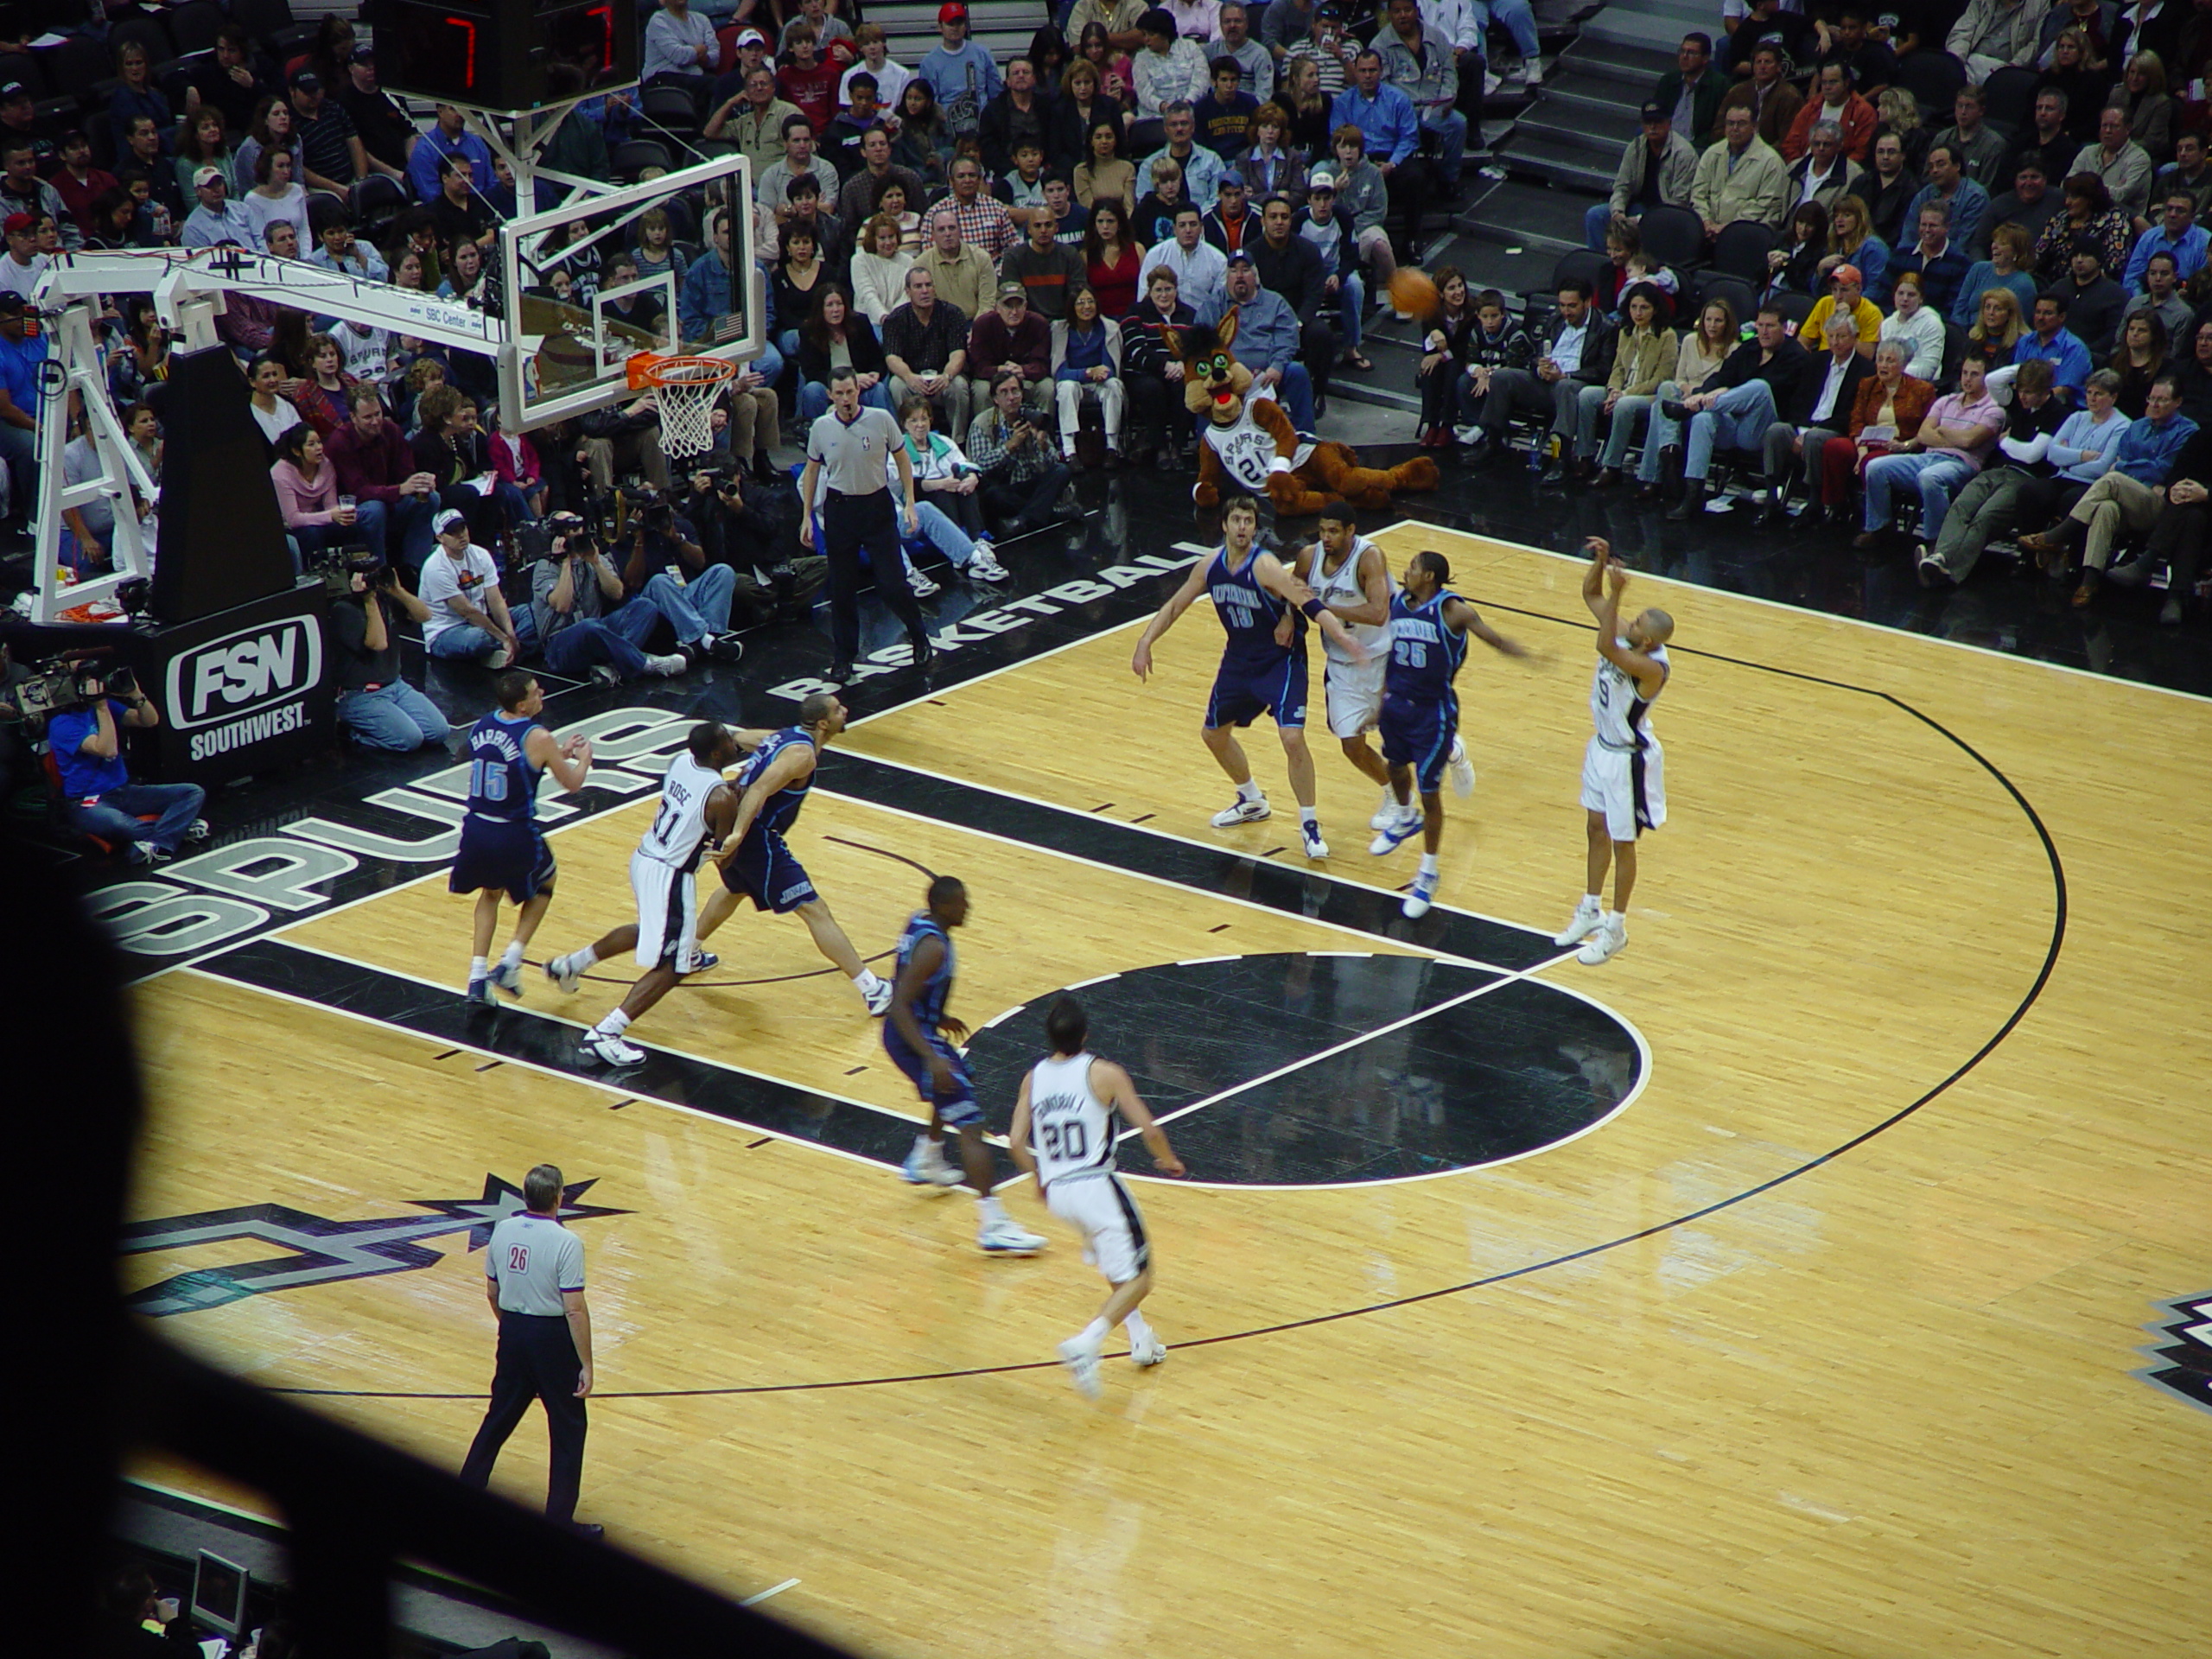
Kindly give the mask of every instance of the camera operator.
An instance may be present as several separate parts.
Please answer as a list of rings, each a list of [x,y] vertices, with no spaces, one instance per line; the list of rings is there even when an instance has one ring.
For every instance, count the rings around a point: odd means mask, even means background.
[[[688,658],[736,662],[742,654],[741,642],[727,634],[736,575],[728,565],[709,565],[690,521],[677,517],[670,503],[648,490],[631,497],[631,511],[617,544],[626,543],[621,579],[625,594],[630,600],[646,599],[673,629],[679,647]]]
[[[736,575],[733,617],[742,608],[747,623],[765,622],[779,616],[793,620],[804,613],[808,599],[827,582],[827,559],[816,554],[796,556],[796,515],[778,506],[796,505],[788,493],[747,484],[734,467],[694,472],[688,480],[691,493],[685,509],[709,563],[729,567]]]
[[[23,728],[23,717],[17,687],[35,677],[33,671],[14,661],[8,643],[0,639],[0,810],[6,810],[17,791],[29,786],[37,776],[37,763]]]
[[[88,704],[56,713],[48,718],[47,736],[60,774],[67,821],[79,832],[127,849],[132,863],[149,864],[168,860],[183,842],[206,840],[210,828],[199,816],[206,791],[193,784],[133,785],[123,757],[118,725],[149,730],[161,724],[157,712],[125,670],[111,671],[118,683],[112,696],[101,674],[88,670],[79,681]]]
[[[668,677],[685,671],[689,664],[681,654],[651,655],[642,648],[664,618],[650,599],[626,599],[623,582],[596,537],[587,533],[581,516],[561,511],[525,534],[525,542],[541,543],[531,574],[531,611],[548,669],[575,678],[588,669],[591,678],[607,684],[647,674]]]
[[[451,728],[434,702],[402,677],[397,647],[385,608],[386,601],[418,625],[429,620],[429,607],[404,588],[395,568],[378,561],[365,569],[358,560],[351,574],[349,592],[334,598],[330,609],[331,631],[336,646],[337,721],[356,743],[371,749],[403,753],[448,741]]]

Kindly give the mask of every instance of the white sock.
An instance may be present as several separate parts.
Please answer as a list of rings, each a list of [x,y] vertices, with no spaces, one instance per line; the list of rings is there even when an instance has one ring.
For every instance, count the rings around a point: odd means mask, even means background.
[[[1256,802],[1263,798],[1261,789],[1255,780],[1249,779],[1236,786],[1240,801]]]
[[[1133,1343],[1141,1343],[1153,1338],[1154,1333],[1140,1312],[1133,1311],[1124,1318],[1123,1325]]]
[[[940,1155],[938,1143],[934,1136],[926,1132],[917,1136],[914,1147],[915,1154],[925,1158],[936,1154]]]
[[[1080,1338],[1086,1347],[1095,1349],[1101,1345],[1111,1329],[1103,1319],[1094,1318],[1084,1328],[1080,1334]]]
[[[1611,929],[1618,930],[1624,926],[1624,917],[1621,912],[1608,910],[1603,913],[1602,920],[1605,925]]]
[[[501,958],[502,969],[518,967],[523,960],[524,946],[519,940],[510,941]]]
[[[630,1017],[619,1007],[607,1015],[594,1027],[595,1031],[606,1035],[620,1037],[626,1032],[631,1022]]]
[[[1300,806],[1299,810],[1301,825],[1313,824],[1318,823],[1318,810],[1316,807],[1309,806]]]
[[[1579,907],[1586,911],[1602,912],[1603,907],[1601,897],[1595,893],[1590,893],[1584,896]]]
[[[488,974],[488,959],[482,956],[475,956],[472,957],[469,976],[472,982],[486,977]]]
[[[573,969],[580,973],[587,970],[599,961],[594,948],[588,944],[570,955],[568,959]]]
[[[992,1194],[977,1198],[976,1204],[980,1218],[987,1225],[1009,1221],[1000,1201]]]
[[[1423,876],[1434,876],[1439,874],[1439,855],[1424,852],[1420,860],[1420,874]]]

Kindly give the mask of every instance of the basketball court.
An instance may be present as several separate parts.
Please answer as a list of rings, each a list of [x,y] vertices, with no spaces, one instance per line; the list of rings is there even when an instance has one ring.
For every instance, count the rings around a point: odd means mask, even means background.
[[[858,1002],[792,920],[741,912],[712,942],[723,958],[632,1028],[649,1063],[613,1076],[575,1061],[575,1039],[628,982],[616,963],[565,999],[534,970],[520,1005],[471,1016],[460,1001],[467,908],[430,857],[365,864],[342,903],[282,909],[257,936],[149,959],[136,995],[153,1099],[126,1278],[165,1336],[425,1457],[456,1467],[482,1411],[493,1338],[472,1242],[536,1161],[561,1163],[588,1257],[599,1376],[581,1512],[631,1548],[861,1651],[915,1653],[2073,1654],[2193,1651],[2211,1571],[2200,1501],[2212,1415],[2155,1352],[2178,1304],[2212,1291],[2202,1000],[2212,955],[2191,904],[2212,807],[2212,710],[2198,700],[1645,577],[1629,592],[1675,613],[1675,677],[1653,719],[1668,748],[1672,819],[1646,842],[1626,951],[1596,969],[1550,944],[1582,887],[1579,778],[1592,652],[1573,561],[1408,521],[1376,534],[1393,569],[1433,546],[1490,624],[1535,649],[1528,663],[1478,652],[1459,679],[1476,795],[1450,797],[1439,907],[1417,923],[1396,912],[1418,851],[1366,855],[1373,790],[1313,728],[1328,861],[1301,857],[1280,752],[1264,727],[1247,738],[1274,819],[1214,831],[1228,789],[1197,738],[1217,640],[1203,616],[1166,637],[1148,684],[1127,668],[1139,622],[1084,620],[994,671],[873,715],[830,749],[791,843],[864,956],[880,964],[931,873],[962,876],[974,899],[953,999],[996,1128],[1057,990],[1086,997],[1096,1049],[1128,1065],[1192,1172],[1170,1183],[1124,1148],[1155,1245],[1160,1369],[1109,1357],[1103,1402],[1081,1400],[1052,1356],[1103,1294],[1072,1241],[1017,1185],[1008,1209],[1054,1242],[1033,1261],[981,1257],[968,1201],[906,1186],[895,1172],[923,1112]],[[612,782],[548,823],[563,875],[533,962],[626,918],[626,861],[690,717],[655,709],[595,716]],[[543,1491],[543,1438],[532,1421],[511,1444],[494,1484],[526,1504]],[[164,1465],[141,1478],[253,1510],[260,1499]],[[414,836],[450,791],[433,775],[413,782]]]

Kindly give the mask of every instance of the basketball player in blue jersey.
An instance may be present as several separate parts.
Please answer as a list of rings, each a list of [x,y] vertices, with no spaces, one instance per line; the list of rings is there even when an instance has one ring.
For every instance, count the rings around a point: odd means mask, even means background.
[[[1424,837],[1420,871],[1401,909],[1407,918],[1418,918],[1432,908],[1440,878],[1439,861],[1444,824],[1440,785],[1459,734],[1459,705],[1454,682],[1471,635],[1510,658],[1526,658],[1527,648],[1487,627],[1471,605],[1446,588],[1450,565],[1443,554],[1426,550],[1414,555],[1390,607],[1389,653],[1379,728],[1398,812],[1377,834],[1369,850],[1376,856],[1387,855],[1420,830]],[[1420,791],[1420,807],[1413,804],[1414,790]]]
[[[1231,495],[1220,505],[1224,543],[1213,556],[1198,563],[1147,626],[1135,648],[1131,668],[1142,681],[1153,669],[1152,647],[1200,595],[1208,594],[1227,637],[1202,729],[1202,740],[1237,789],[1237,799],[1211,820],[1217,828],[1264,820],[1272,814],[1235,732],[1265,713],[1274,721],[1287,758],[1291,785],[1299,804],[1303,846],[1308,859],[1326,859],[1329,850],[1319,827],[1314,766],[1305,740],[1307,667],[1300,616],[1312,620],[1351,665],[1366,663],[1370,653],[1314,593],[1272,554],[1255,547],[1260,512],[1254,497]]]
[[[834,693],[817,692],[803,701],[797,725],[779,729],[739,729],[733,735],[749,757],[736,780],[741,794],[734,828],[715,856],[722,887],[709,896],[701,911],[696,936],[703,941],[735,912],[741,898],[776,914],[798,913],[821,953],[851,980],[871,1014],[883,1014],[891,998],[891,985],[867,967],[784,840],[810,790],[819,753],[846,726],[849,710]]]
[[[735,825],[738,793],[721,776],[740,757],[735,736],[717,721],[695,725],[688,735],[686,748],[666,769],[660,805],[629,863],[639,921],[617,928],[589,946],[549,962],[544,970],[563,993],[573,993],[591,965],[624,951],[634,950],[639,965],[647,969],[617,1007],[588,1032],[582,1040],[582,1058],[631,1066],[645,1060],[645,1052],[624,1039],[626,1030],[685,976],[714,965],[719,959],[696,948],[696,872],[707,846],[722,844]]]
[[[1090,1398],[1099,1396],[1099,1348],[1117,1319],[1128,1329],[1132,1362],[1146,1368],[1163,1362],[1167,1350],[1137,1309],[1154,1286],[1149,1243],[1139,1210],[1115,1170],[1116,1112],[1142,1138],[1158,1173],[1179,1178],[1186,1173],[1122,1066],[1087,1052],[1087,1015],[1074,997],[1057,998],[1045,1021],[1051,1052],[1024,1075],[1008,1134],[1008,1151],[1018,1166],[1036,1178],[1039,1197],[1054,1214],[1077,1229],[1085,1240],[1085,1260],[1096,1263],[1112,1287],[1108,1299],[1085,1329],[1058,1346],[1077,1389]]]
[[[983,1117],[963,1058],[952,1046],[969,1035],[965,1025],[945,1011],[957,969],[950,931],[963,925],[969,911],[966,888],[956,877],[937,876],[927,891],[926,907],[912,917],[899,945],[894,986],[881,1036],[887,1055],[931,1105],[929,1125],[905,1163],[905,1178],[912,1185],[950,1185],[962,1179],[945,1164],[940,1137],[944,1126],[956,1130],[965,1180],[976,1195],[979,1247],[990,1255],[1033,1255],[1048,1242],[1014,1224],[994,1193],[993,1154],[983,1140]]]
[[[1661,608],[1646,608],[1623,625],[1618,611],[1629,575],[1603,537],[1590,537],[1586,544],[1593,556],[1582,581],[1581,595],[1597,620],[1596,649],[1599,658],[1589,694],[1594,731],[1586,748],[1581,792],[1587,841],[1587,888],[1569,923],[1554,941],[1562,946],[1581,944],[1577,960],[1590,966],[1602,963],[1625,946],[1625,914],[1637,877],[1638,840],[1643,830],[1660,828],[1666,821],[1662,750],[1649,725],[1649,710],[1668,683],[1673,618]],[[1609,863],[1614,876],[1614,907],[1603,910],[1601,898]]]
[[[1287,562],[1296,577],[1308,584],[1371,656],[1366,664],[1353,665],[1331,644],[1325,656],[1325,705],[1328,728],[1353,766],[1381,787],[1381,801],[1369,827],[1380,831],[1400,816],[1386,764],[1367,738],[1379,726],[1388,664],[1388,627],[1393,589],[1382,552],[1372,541],[1358,534],[1355,510],[1338,499],[1325,505],[1319,514],[1319,540],[1291,548]],[[1456,732],[1446,766],[1455,794],[1471,797],[1476,783],[1474,769]]]
[[[537,720],[545,700],[537,681],[528,672],[509,670],[493,681],[499,708],[473,726],[463,745],[469,766],[469,789],[448,890],[475,894],[472,954],[466,999],[472,1004],[493,1006],[493,989],[519,998],[523,952],[550,904],[557,872],[555,858],[536,821],[536,798],[541,774],[550,770],[563,792],[581,788],[589,770],[593,749],[584,738],[559,741]],[[495,969],[488,960],[503,893],[520,908],[512,938]]]

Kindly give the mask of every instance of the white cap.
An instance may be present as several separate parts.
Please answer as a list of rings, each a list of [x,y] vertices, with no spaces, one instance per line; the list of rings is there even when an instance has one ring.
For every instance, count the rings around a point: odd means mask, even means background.
[[[442,535],[457,527],[465,531],[467,523],[465,515],[457,509],[447,509],[435,515],[433,519],[434,534]]]

